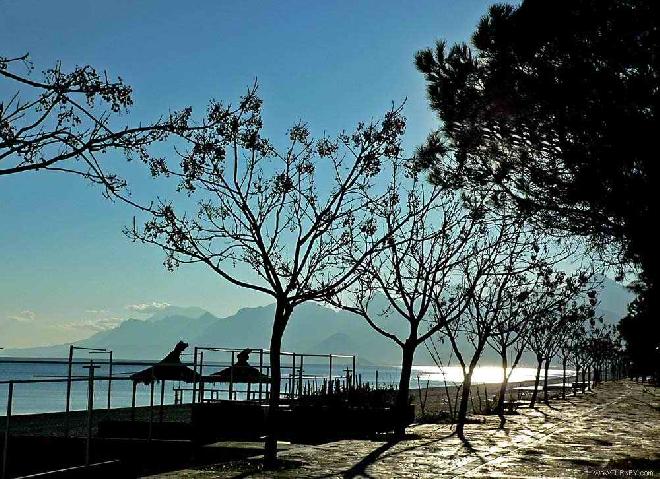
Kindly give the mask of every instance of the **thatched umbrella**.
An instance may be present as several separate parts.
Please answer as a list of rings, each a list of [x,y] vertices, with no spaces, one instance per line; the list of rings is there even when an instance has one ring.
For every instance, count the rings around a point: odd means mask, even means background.
[[[147,385],[151,385],[151,406],[153,406],[153,384],[157,381],[161,381],[160,401],[160,420],[162,423],[163,417],[163,408],[165,385],[165,381],[169,380],[174,381],[179,381],[192,382],[200,380],[201,376],[190,368],[182,363],[180,358],[181,354],[189,345],[185,342],[179,341],[173,350],[163,359],[155,365],[133,374],[129,377],[133,380],[132,415],[134,419],[135,397],[136,387],[138,383],[143,383]],[[150,415],[150,424],[153,418]]]
[[[150,384],[154,381],[158,381],[173,380],[178,381],[193,382],[200,379],[200,375],[187,366],[182,363],[180,358],[181,354],[189,345],[185,342],[179,341],[173,350],[162,360],[155,365],[133,374],[129,377],[136,383]]]
[[[236,363],[231,366],[205,377],[205,380],[212,382],[239,383],[268,383],[270,379],[268,376],[259,371],[259,369],[248,364],[248,360],[251,349],[245,349],[238,354]]]
[[[250,384],[268,383],[270,379],[267,375],[263,374],[259,369],[248,364],[248,360],[251,349],[246,349],[238,353],[237,362],[231,366],[205,377],[205,381],[212,382],[229,383],[229,395],[231,399],[233,388],[233,384],[240,383],[247,384],[247,393],[248,401],[250,398]],[[261,387],[258,392],[261,394]]]

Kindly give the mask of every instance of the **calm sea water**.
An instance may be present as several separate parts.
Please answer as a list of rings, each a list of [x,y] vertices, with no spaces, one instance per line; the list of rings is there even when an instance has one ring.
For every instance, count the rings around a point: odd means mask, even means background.
[[[25,414],[64,411],[66,396],[66,383],[44,383],[18,384],[14,386],[13,414]],[[34,363],[4,362],[0,364],[0,381],[24,379],[37,379],[66,378],[67,365],[42,362]],[[411,378],[411,387],[441,386],[445,381],[449,384],[460,383],[462,379],[460,367],[415,366]],[[126,407],[131,405],[132,382],[124,379],[131,374],[147,367],[147,365],[130,365],[114,364],[113,369],[113,377],[117,379],[112,382],[111,393],[111,407]],[[336,360],[331,371],[327,364],[305,364],[304,370],[305,382],[320,384],[331,374],[335,377],[344,377],[346,367],[350,368],[350,363],[343,364]],[[357,374],[361,375],[362,382],[375,383],[377,370],[379,386],[390,384],[398,384],[400,370],[394,367],[380,366],[358,367]],[[88,381],[72,382],[71,399],[71,410],[82,410],[87,409]],[[473,383],[498,383],[502,377],[502,368],[485,366],[477,368],[473,377]],[[94,392],[94,408],[107,407],[108,381],[95,381]],[[145,406],[150,404],[150,387],[140,384],[137,389],[136,402],[137,406]],[[522,381],[534,379],[535,369],[521,367],[513,371],[512,381]],[[170,404],[174,402],[174,387],[191,388],[189,384],[174,382],[166,382],[165,403]],[[8,386],[3,383],[0,387],[0,417],[5,415]],[[74,364],[72,376],[86,379],[88,372],[82,363]],[[221,369],[223,365],[206,365],[203,373],[207,374]],[[96,376],[108,376],[107,364],[100,364],[101,368],[96,370]],[[558,369],[550,369],[549,374],[553,379],[560,378],[564,372]],[[154,402],[159,403],[160,387],[156,385]],[[227,385],[207,385],[205,389],[220,388],[226,389]],[[288,387],[286,379],[288,372],[284,370],[283,393]],[[184,396],[186,401],[190,401],[191,391],[185,391]],[[227,398],[227,392],[220,392],[220,398]],[[244,385],[237,385],[235,389],[240,390],[244,389]],[[252,384],[253,391],[258,387]],[[238,392],[239,397],[245,394]]]

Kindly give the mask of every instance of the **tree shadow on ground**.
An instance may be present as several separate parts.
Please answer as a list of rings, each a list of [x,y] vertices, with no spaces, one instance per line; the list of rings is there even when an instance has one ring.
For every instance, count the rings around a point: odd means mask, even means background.
[[[375,449],[356,464],[342,474],[344,478],[364,477],[368,478],[372,477],[365,470],[374,463],[389,450],[403,440],[399,438],[394,438]]]
[[[549,415],[540,408],[538,407],[533,407],[534,410],[542,415],[543,422],[549,422],[553,417]]]
[[[420,437],[415,435],[411,437],[411,435],[407,435],[402,438],[393,437],[385,443],[370,453],[353,466],[343,473],[342,477],[348,479],[358,477],[372,478],[366,471],[367,468],[380,460],[407,452],[421,447],[425,447],[453,436],[456,432],[452,432],[444,436],[430,440],[420,444],[419,443],[388,453],[391,448],[404,441]]]
[[[543,403],[544,406],[551,410],[556,411],[561,411],[561,409],[556,407],[553,405],[549,403]]]
[[[471,454],[476,452],[476,450],[468,438],[464,436],[459,436],[464,449],[465,448]]]

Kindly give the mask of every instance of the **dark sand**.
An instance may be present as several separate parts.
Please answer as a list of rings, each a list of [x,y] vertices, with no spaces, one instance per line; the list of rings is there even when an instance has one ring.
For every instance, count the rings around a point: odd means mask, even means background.
[[[59,413],[49,413],[12,416],[10,425],[11,435],[65,436],[65,412]],[[131,419],[131,408],[118,408],[109,410],[103,409],[95,410],[92,419],[92,433],[96,435],[97,422],[104,420],[120,420],[125,421]],[[69,416],[70,436],[75,437],[85,437],[87,433],[88,415],[87,411],[71,411]],[[169,422],[190,422],[190,405],[168,405],[163,408],[164,412],[163,419]],[[151,413],[149,407],[135,407],[135,418],[139,421],[148,421]],[[159,407],[155,406],[153,412],[154,423],[159,421]],[[7,418],[3,415],[0,419],[0,430],[4,431]]]

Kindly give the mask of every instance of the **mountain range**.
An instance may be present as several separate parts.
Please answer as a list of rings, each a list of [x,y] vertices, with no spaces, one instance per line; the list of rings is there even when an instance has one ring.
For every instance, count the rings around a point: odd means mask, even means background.
[[[182,307],[170,306],[162,309],[147,319],[127,319],[114,328],[100,332],[74,344],[85,347],[112,349],[116,358],[129,359],[155,359],[163,357],[180,340],[186,340],[190,345],[235,348],[268,348],[275,306],[271,305],[243,308],[229,317],[219,318],[199,307]],[[348,312],[340,311],[315,303],[306,303],[295,308],[283,339],[283,350],[310,353],[357,354],[361,364],[397,365],[400,361],[400,351],[397,345],[390,340],[376,333],[363,319]],[[626,314],[626,308],[633,295],[621,285],[604,277],[598,311],[607,323],[615,323]],[[33,348],[6,350],[3,355],[29,357],[66,357],[68,350],[68,344]],[[384,317],[381,321],[381,326],[403,338],[407,323],[400,318]],[[425,347],[419,347],[415,360],[416,364],[433,364]],[[383,304],[375,304],[374,310],[382,309]]]

